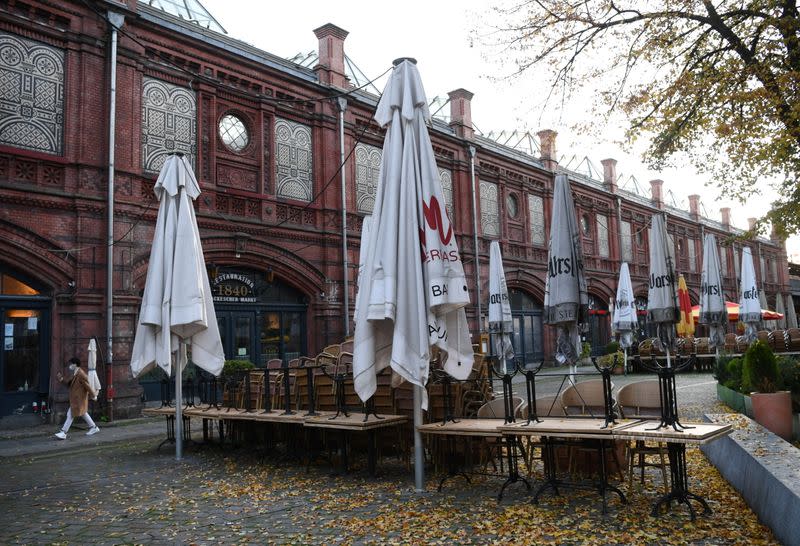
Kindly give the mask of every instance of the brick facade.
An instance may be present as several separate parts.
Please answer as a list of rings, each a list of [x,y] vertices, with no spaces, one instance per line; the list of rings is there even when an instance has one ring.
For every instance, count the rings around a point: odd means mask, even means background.
[[[157,205],[152,189],[157,174],[146,169],[154,145],[172,149],[176,127],[155,145],[142,124],[163,122],[143,100],[143,85],[156,81],[164,89],[181,89],[194,96],[193,162],[203,192],[196,205],[206,261],[210,266],[267,272],[306,297],[306,352],[313,353],[343,336],[338,107],[329,97],[349,88],[340,59],[346,32],[330,24],[315,30],[321,44],[319,65],[313,71],[131,1],[94,3],[104,13],[108,8],[126,15],[117,58],[114,284],[114,348],[115,418],[135,414],[139,411],[141,389],[127,368],[146,270]],[[0,270],[34,280],[51,301],[49,394],[63,407],[65,393],[55,384],[54,373],[73,353],[85,358],[89,336],[105,339],[106,244],[109,81],[109,24],[79,1],[26,0],[0,4],[0,32],[55,49],[64,56],[62,147],[51,153],[0,143]],[[457,88],[451,95],[451,125],[436,120],[431,135],[439,167],[451,176],[455,230],[469,280],[475,278],[469,146],[477,148],[475,192],[483,180],[496,186],[499,228],[508,285],[542,305],[547,246],[534,241],[528,195],[541,197],[547,236],[556,159],[556,132],[541,131],[542,157],[532,157],[473,134],[469,91]],[[603,183],[572,173],[577,217],[587,225],[584,246],[590,293],[601,303],[614,296],[621,253],[621,221],[631,225],[631,275],[636,295],[646,297],[647,255],[646,226],[655,211],[667,209],[671,234],[685,249],[678,254],[678,270],[685,275],[693,301],[698,299],[703,230],[714,232],[721,241],[732,228],[665,205],[659,191],[654,202],[617,189],[615,175]],[[382,148],[382,132],[372,120],[377,97],[358,92],[349,95],[345,118],[345,151],[359,144]],[[350,300],[353,306],[362,218],[356,188],[356,154],[346,162]],[[778,267],[762,283],[771,304],[776,293],[788,293],[787,257],[781,242],[760,240],[750,245]],[[298,167],[279,168],[292,153],[310,153],[310,200],[280,186]],[[236,152],[228,149],[218,133],[218,121],[226,114],[236,115],[248,132],[248,144]],[[281,127],[308,127],[308,147],[285,148]],[[478,249],[483,296],[487,294],[489,240],[478,230]],[[726,297],[737,299],[732,253],[725,282]],[[552,354],[552,341],[547,326],[542,331],[545,355]],[[688,245],[695,244],[695,267],[689,267]],[[477,308],[467,310],[472,325],[477,331]]]

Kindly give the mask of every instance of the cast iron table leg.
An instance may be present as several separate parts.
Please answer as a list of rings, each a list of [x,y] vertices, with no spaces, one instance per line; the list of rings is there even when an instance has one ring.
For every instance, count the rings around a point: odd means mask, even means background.
[[[519,474],[518,467],[517,451],[518,445],[518,439],[516,435],[505,436],[505,441],[507,444],[507,459],[509,470],[509,475],[505,482],[504,482],[498,495],[498,503],[502,501],[503,493],[507,486],[520,481],[524,483],[529,492],[531,489],[530,483],[523,477]]]
[[[607,514],[607,504],[606,495],[607,491],[612,491],[618,494],[623,504],[627,504],[627,500],[623,493],[615,486],[608,484],[608,480],[607,476],[605,451],[607,440],[600,439],[602,440],[598,440],[598,444],[600,463],[600,468],[599,472],[600,476],[600,482],[598,487],[602,500],[602,513]]]
[[[686,470],[685,448],[685,444],[679,443],[668,443],[668,453],[670,464],[671,491],[657,500],[654,505],[651,515],[654,517],[658,515],[660,506],[665,503],[670,507],[673,500],[686,505],[689,509],[691,520],[694,521],[696,517],[696,513],[690,502],[692,500],[700,503],[703,508],[703,515],[711,515],[712,511],[704,499],[698,495],[688,492],[688,478]]]
[[[156,449],[158,451],[166,443],[175,443],[175,415],[166,415],[166,421],[167,435],[166,439],[159,444]]]
[[[547,436],[542,436],[543,448],[543,458],[545,477],[545,482],[539,487],[534,495],[533,503],[538,504],[539,496],[547,489],[552,488],[555,494],[559,496],[558,487],[559,481],[556,474],[556,467],[555,450],[551,438]]]
[[[447,450],[449,455],[448,460],[448,473],[440,479],[438,486],[437,491],[441,492],[443,484],[448,478],[458,476],[463,476],[467,483],[471,483],[471,479],[464,469],[463,464],[460,467],[456,460],[455,453],[455,440],[451,435],[446,436]],[[469,451],[469,444],[467,448]]]

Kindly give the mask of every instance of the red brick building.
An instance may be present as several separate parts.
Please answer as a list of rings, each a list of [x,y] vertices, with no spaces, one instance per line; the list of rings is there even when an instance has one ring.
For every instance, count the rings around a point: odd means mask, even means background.
[[[0,356],[0,417],[46,399],[62,408],[65,394],[54,380],[56,370],[73,354],[85,359],[89,337],[98,337],[102,362],[112,360],[114,418],[138,413],[142,388],[130,375],[128,365],[157,208],[152,186],[166,154],[180,150],[192,161],[203,192],[195,205],[227,356],[258,362],[312,352],[345,336],[353,307],[362,218],[372,209],[384,135],[371,118],[378,98],[348,81],[344,50],[347,32],[331,24],[314,30],[319,40],[318,60],[311,68],[268,54],[216,31],[214,18],[178,17],[141,1],[1,0],[0,5],[0,319],[4,333],[4,350]],[[551,194],[555,172],[570,172],[581,227],[594,314],[590,340],[597,348],[609,341],[607,303],[614,293],[620,260],[630,261],[635,293],[646,302],[647,227],[654,212],[667,211],[680,271],[686,276],[694,301],[699,290],[703,231],[716,233],[720,241],[733,232],[726,208],[719,223],[700,216],[698,196],[690,196],[689,212],[665,205],[661,181],[651,181],[651,198],[617,188],[616,161],[605,159],[602,181],[558,167],[555,131],[539,132],[539,154],[523,153],[476,134],[472,126],[469,91],[458,89],[450,93],[448,121],[435,118],[431,132],[444,190],[469,279],[479,277],[484,300],[486,295],[489,241],[501,240],[515,318],[517,352],[529,361],[552,355],[552,340],[541,319]],[[789,291],[786,255],[781,241],[750,241],[769,305]],[[735,299],[741,242],[720,246],[728,299]],[[348,283],[344,285],[342,174],[345,180]],[[340,115],[344,130],[344,168],[340,170]],[[113,259],[109,268],[109,215],[113,220]],[[478,308],[467,310],[475,333],[478,329]],[[112,104],[114,110],[113,151],[110,146]],[[113,102],[111,79],[113,66],[117,77]],[[473,191],[478,221],[473,218]]]

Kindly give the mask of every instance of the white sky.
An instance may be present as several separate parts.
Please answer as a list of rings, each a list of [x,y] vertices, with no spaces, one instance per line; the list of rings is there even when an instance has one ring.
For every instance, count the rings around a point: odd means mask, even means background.
[[[345,42],[345,52],[369,79],[374,78],[390,67],[393,60],[399,57],[416,57],[429,100],[435,96],[446,97],[449,91],[464,87],[475,94],[472,103],[473,122],[482,133],[519,130],[534,132],[543,129],[553,129],[559,133],[557,143],[558,155],[587,157],[601,170],[600,159],[612,157],[618,160],[617,170],[624,180],[633,174],[644,189],[649,190],[648,180],[659,178],[664,180],[665,200],[669,203],[668,190],[672,191],[681,208],[688,209],[687,195],[698,193],[705,209],[702,213],[712,219],[720,221],[719,207],[731,206],[732,224],[746,230],[748,217],[760,216],[768,210],[770,197],[753,198],[746,208],[737,202],[717,200],[718,189],[704,186],[704,181],[691,167],[654,172],[647,169],[636,156],[624,153],[617,141],[623,138],[623,127],[608,126],[606,141],[600,142],[594,137],[575,133],[569,127],[591,115],[591,106],[585,98],[573,100],[557,111],[555,103],[543,112],[542,105],[549,88],[544,76],[539,80],[533,71],[522,80],[496,82],[491,76],[506,75],[498,57],[485,59],[487,50],[479,45],[470,45],[470,33],[491,17],[487,6],[497,3],[477,0],[406,1],[400,4],[361,1],[339,2],[304,0],[297,4],[274,3],[261,0],[200,0],[227,31],[229,36],[249,43],[265,51],[284,58],[317,50],[317,40],[312,31],[325,23],[332,23],[350,32]],[[794,236],[787,242],[789,261],[800,262],[800,236]],[[385,79],[375,83],[382,90]]]

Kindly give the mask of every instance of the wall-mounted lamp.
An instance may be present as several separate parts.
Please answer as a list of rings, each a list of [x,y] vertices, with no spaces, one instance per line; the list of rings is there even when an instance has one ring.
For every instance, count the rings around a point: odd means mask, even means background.
[[[246,248],[246,243],[250,236],[245,233],[237,233],[235,241],[235,258],[241,258],[241,255],[245,252]]]
[[[268,283],[272,283],[274,279],[274,273],[271,267],[268,267],[265,276],[265,278]]]

